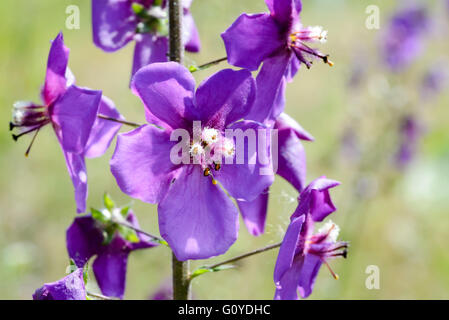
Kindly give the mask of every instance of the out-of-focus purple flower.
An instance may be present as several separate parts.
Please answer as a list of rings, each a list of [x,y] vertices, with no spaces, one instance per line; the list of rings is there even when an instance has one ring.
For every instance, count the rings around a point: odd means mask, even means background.
[[[86,300],[86,292],[82,268],[78,268],[73,272],[60,280],[56,281],[56,282],[44,284],[44,286],[36,290],[33,296],[33,300]]]
[[[92,0],[92,9],[93,39],[95,44],[102,49],[108,52],[112,52],[120,49],[133,40],[136,42],[132,72],[132,76],[142,67],[151,63],[168,61],[168,25],[167,4],[167,0]],[[196,52],[200,51],[200,43],[198,31],[189,9],[193,0],[182,0],[184,17],[183,20],[184,27],[183,42],[187,51]]]
[[[261,122],[267,119],[275,120],[283,110],[285,105],[284,96],[285,82],[292,80],[302,63],[309,69],[314,59],[318,58],[332,66],[332,62],[328,58],[328,56],[309,46],[310,43],[325,42],[327,37],[327,32],[320,27],[303,27],[299,17],[302,7],[301,0],[266,0],[270,13],[248,14],[242,14],[222,35],[226,48],[229,64],[256,71],[262,63],[264,63],[257,78],[258,95],[255,105],[249,118]]]
[[[427,73],[424,76],[422,80],[421,87],[422,97],[427,100],[437,96],[439,94],[445,89],[448,83],[449,75],[448,68],[443,64],[438,64],[429,69]]]
[[[423,133],[423,129],[422,125],[418,119],[412,115],[408,115],[403,118],[400,125],[400,141],[399,148],[398,152],[396,156],[396,163],[398,167],[403,168],[407,166],[412,161],[416,154],[419,144],[420,139]]]
[[[386,31],[382,36],[381,53],[384,61],[391,70],[395,72],[403,71],[406,68],[420,55],[423,50],[425,37],[429,30],[430,20],[426,6],[413,5],[402,9],[395,13],[391,19],[388,27]]]
[[[278,255],[274,273],[274,280],[276,287],[275,299],[286,300],[298,300],[298,289],[302,298],[308,297],[311,293],[321,265],[326,264],[334,278],[339,278],[329,266],[327,260],[339,257],[346,257],[348,243],[337,241],[339,229],[332,221],[328,222],[314,234],[314,223],[323,221],[329,214],[333,213],[336,209],[330,197],[329,190],[340,183],[322,177],[312,182],[301,194],[298,206],[292,217]]]
[[[138,234],[128,227],[116,223],[118,220],[135,228],[140,228],[137,219],[133,212],[127,210],[123,211],[117,208],[110,210],[105,209],[99,213],[103,218],[99,219],[89,215],[75,218],[71,226],[67,229],[66,238],[69,256],[80,269],[84,266],[92,256],[96,256],[93,266],[93,270],[98,283],[99,287],[104,295],[116,297],[122,299],[125,291],[127,262],[129,254],[135,250],[149,248],[156,246],[147,235]]]
[[[269,157],[270,140],[258,134],[257,144],[251,147],[246,139],[237,145],[235,139],[225,135],[225,130],[257,133],[259,129],[269,133],[261,124],[241,120],[249,113],[255,98],[255,82],[248,70],[233,71],[229,69],[218,72],[203,82],[195,92],[195,82],[191,73],[184,67],[174,62],[151,64],[139,70],[134,77],[132,83],[132,91],[141,98],[149,119],[157,119],[163,130],[148,124],[128,133],[119,135],[116,149],[111,161],[111,170],[123,192],[145,202],[158,204],[160,233],[168,243],[179,260],[194,259],[203,259],[225,253],[236,240],[238,232],[238,210],[217,182],[221,184],[232,198],[251,201],[272,184],[274,177],[272,173],[271,163],[261,164],[260,157]],[[179,155],[178,149],[182,149],[182,161],[177,162],[173,155]],[[178,143],[180,131],[188,135]],[[236,155],[243,158],[236,162]],[[262,146],[260,138],[265,141]],[[172,132],[176,137],[171,139]],[[248,159],[258,159],[253,162]],[[261,173],[265,168],[266,174]]]
[[[301,140],[308,141],[314,141],[313,137],[299,125],[296,121],[283,112],[275,121],[274,128],[278,133],[278,146],[277,144],[278,153],[277,174],[286,180],[300,193],[303,189],[305,185],[306,175],[306,155]],[[254,236],[258,236],[264,233],[265,227],[266,217],[268,206],[269,191],[268,189],[252,201],[237,201],[239,208],[248,231]]]
[[[341,138],[341,154],[345,161],[349,160],[351,164],[357,163],[361,157],[361,151],[360,142],[357,134],[355,128],[351,127],[347,127],[344,131]]]
[[[120,128],[120,123],[113,122],[98,118],[97,115],[102,114],[122,120],[112,101],[102,96],[102,92],[79,87],[74,85],[75,79],[68,67],[69,50],[64,44],[62,32],[52,42],[48,60],[45,82],[41,93],[43,104],[37,104],[30,102],[18,102],[14,105],[12,122],[10,124],[10,130],[17,129],[20,134],[13,134],[14,141],[27,134],[35,133],[26,154],[27,155],[38,132],[46,125],[51,124],[61,145],[66,161],[67,167],[75,189],[75,196],[78,212],[84,212],[86,207],[87,191],[87,175],[84,157],[100,157],[109,146],[113,138]]]

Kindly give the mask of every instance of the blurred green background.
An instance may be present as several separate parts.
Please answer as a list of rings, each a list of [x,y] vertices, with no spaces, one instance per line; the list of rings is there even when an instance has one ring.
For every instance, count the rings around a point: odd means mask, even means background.
[[[321,270],[311,299],[374,299],[449,298],[449,116],[447,91],[424,105],[417,97],[422,74],[435,62],[448,56],[447,34],[449,30],[447,13],[441,1],[423,1],[431,10],[437,31],[428,37],[428,49],[402,77],[391,76],[379,60],[379,40],[389,17],[397,5],[395,1],[304,0],[302,17],[304,25],[321,25],[330,32],[328,43],[322,46],[322,51],[330,54],[335,64],[334,69],[317,62],[311,70],[302,69],[287,90],[287,112],[316,138],[315,142],[305,144],[308,158],[308,182],[324,174],[343,183],[332,194],[339,211],[331,217],[342,229],[340,238],[351,242],[348,259],[331,261],[332,268],[341,276],[336,282],[325,268]],[[128,89],[133,49],[132,44],[113,54],[104,53],[92,43],[90,0],[2,0],[0,4],[0,114],[3,123],[0,127],[0,299],[30,299],[33,292],[44,283],[56,281],[64,276],[68,261],[65,244],[65,232],[75,215],[73,191],[60,148],[50,126],[40,133],[29,158],[23,157],[30,137],[14,143],[8,131],[12,105],[17,100],[39,101],[39,89],[43,82],[50,41],[62,29],[66,44],[71,50],[69,64],[79,85],[102,90],[130,121],[145,122],[142,104]],[[272,276],[277,252],[273,251],[245,260],[239,268],[199,277],[192,284],[196,299],[272,299],[274,291]],[[214,0],[195,0],[192,9],[202,40],[202,53],[187,56],[186,63],[203,63],[225,56],[225,51],[220,35],[242,12],[253,13],[267,11],[263,0],[228,1]],[[242,222],[238,241],[222,259],[279,241],[283,237],[289,218],[296,206],[296,191],[278,177],[271,191],[266,234],[258,238],[250,237]],[[395,98],[398,89],[407,99],[401,110],[418,108],[427,125],[427,131],[421,142],[419,155],[408,169],[399,173],[390,162],[397,142],[397,125],[386,125],[388,119],[394,119],[396,104],[385,98],[386,92]],[[145,299],[170,277],[170,252],[166,247],[132,253],[129,260],[126,295],[127,299]],[[102,194],[107,190],[120,205],[132,200],[120,192],[110,172],[108,163],[116,142],[101,159],[88,160],[89,192],[88,207],[101,207]],[[158,234],[156,206],[134,201],[134,210],[143,229]],[[347,128],[353,129],[360,144],[361,161],[356,161],[340,150],[342,136]],[[372,4],[380,6],[381,30],[367,30],[365,8]],[[66,30],[66,7],[72,4],[80,6],[81,24],[79,30]],[[380,268],[380,290],[368,290],[365,285],[366,267],[374,264]],[[356,66],[366,66],[365,81],[357,88],[349,88],[347,82]],[[194,74],[198,81],[228,65],[224,64]],[[92,276],[90,287],[96,287]],[[196,267],[205,262],[193,262]]]

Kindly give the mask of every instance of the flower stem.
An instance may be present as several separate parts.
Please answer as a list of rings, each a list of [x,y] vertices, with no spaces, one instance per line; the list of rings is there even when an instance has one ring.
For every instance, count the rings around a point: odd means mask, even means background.
[[[182,0],[169,0],[169,37],[170,49],[169,56],[171,61],[182,63],[183,57],[182,32],[182,12],[183,14]],[[176,257],[172,252],[172,270],[173,292],[173,300],[188,300],[190,296],[190,284],[189,261],[178,261]]]
[[[222,57],[224,58],[217,59],[201,65],[195,68],[192,72],[194,72],[209,68],[210,67],[218,64],[222,62],[227,60],[227,57]]]
[[[114,118],[99,114],[99,115],[96,116],[101,119],[106,120],[123,124],[136,128],[137,128],[143,125],[141,125],[133,122],[129,122],[124,120]]]
[[[115,223],[124,226],[133,230],[138,233],[145,235],[151,238],[151,240],[160,244],[164,244],[167,245],[166,241],[159,237],[147,232],[135,227],[130,224],[129,223],[120,221],[114,220]]]
[[[249,252],[235,257],[215,264],[209,266],[203,267],[206,269],[213,269],[218,267],[224,265],[236,262],[243,259],[265,252],[278,248],[281,246],[282,242],[278,243],[261,248]]]
[[[104,300],[117,300],[119,299],[109,297],[99,294],[93,293],[88,291],[87,294],[89,296],[97,299]]]

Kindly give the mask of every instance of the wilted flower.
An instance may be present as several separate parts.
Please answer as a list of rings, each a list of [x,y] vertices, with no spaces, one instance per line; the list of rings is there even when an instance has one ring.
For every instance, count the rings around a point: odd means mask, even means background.
[[[293,119],[283,112],[277,119],[274,125],[274,129],[278,131],[278,154],[277,173],[292,185],[298,192],[302,191],[305,185],[306,175],[306,155],[301,140],[308,141],[312,141],[315,139],[306,131]],[[242,216],[248,230],[252,235],[257,236],[263,234],[265,227],[266,217],[268,206],[269,190],[267,189],[253,201],[237,201]]]
[[[84,157],[100,157],[109,146],[113,138],[120,128],[121,124],[98,118],[97,115],[101,114],[116,119],[121,118],[112,101],[102,96],[102,92],[79,87],[74,84],[75,79],[67,66],[68,62],[69,50],[64,44],[62,32],[52,42],[48,60],[45,83],[41,92],[43,103],[37,104],[30,102],[18,102],[14,105],[12,122],[10,124],[10,130],[18,130],[20,134],[13,134],[13,139],[16,140],[24,135],[34,133],[31,143],[26,153],[28,154],[36,136],[41,129],[47,125],[51,124],[61,145],[66,161],[67,167],[75,189],[75,196],[78,213],[85,211],[87,195],[87,175]]]
[[[381,47],[382,55],[384,61],[391,70],[397,72],[401,71],[408,67],[421,53],[423,49],[425,37],[429,30],[430,21],[427,10],[424,6],[419,6],[413,5],[400,10],[391,18],[387,30],[383,35]]]
[[[36,290],[33,296],[33,300],[86,300],[86,294],[87,296],[85,285],[83,273],[83,268],[78,268],[73,272],[60,280],[56,281],[56,282],[44,284],[44,286]]]
[[[158,203],[160,232],[179,260],[207,258],[225,253],[236,239],[238,232],[238,210],[217,182],[225,188],[231,197],[242,200],[252,201],[273,183],[271,163],[263,164],[259,161],[253,163],[247,159],[258,159],[264,151],[269,158],[270,140],[265,138],[264,146],[259,146],[260,140],[250,148],[249,143],[242,142],[243,150],[236,150],[236,140],[225,135],[225,130],[257,133],[259,129],[268,133],[263,126],[253,122],[243,121],[253,105],[255,94],[255,82],[248,70],[235,71],[228,69],[217,73],[202,83],[195,92],[195,80],[186,68],[174,62],[151,64],[138,71],[132,81],[133,92],[140,97],[145,107],[149,121],[155,120],[163,129],[148,124],[128,133],[119,135],[116,150],[111,160],[111,170],[123,192],[148,203]],[[185,157],[182,162],[173,161],[172,152],[177,155],[180,143]],[[180,131],[186,132],[189,139],[178,143]],[[238,156],[245,156],[241,164],[234,159]],[[261,169],[267,169],[266,175],[261,175]],[[209,152],[218,158],[206,156]]]
[[[126,45],[130,41],[135,40],[136,42],[132,72],[133,75],[142,67],[151,63],[168,61],[168,25],[167,0],[125,0],[121,1],[111,0],[92,0],[93,39],[95,44],[102,49],[108,52],[112,52],[118,50]],[[182,0],[184,17],[183,20],[185,34],[182,36],[186,51],[197,52],[200,50],[200,44],[199,35],[192,16],[189,10],[191,4],[193,0]]]
[[[328,260],[338,257],[347,257],[347,242],[337,241],[339,230],[338,226],[330,221],[314,234],[314,224],[323,220],[336,209],[330,197],[329,189],[339,185],[338,182],[321,177],[310,184],[301,194],[299,198],[299,204],[293,215],[280,249],[274,272],[274,281],[276,285],[275,299],[290,300],[298,299],[298,289],[302,298],[308,297],[311,293],[320,268],[322,264],[326,265],[334,278],[339,279],[329,266]]]
[[[92,256],[96,256],[93,265],[93,270],[99,286],[103,294],[107,296],[122,298],[125,292],[127,261],[130,253],[135,250],[149,248],[153,247],[157,245],[147,236],[141,234],[137,234],[134,230],[125,225],[129,225],[135,228],[139,228],[137,218],[129,208],[112,208],[99,211],[95,210],[89,215],[75,218],[73,223],[67,230],[67,247],[70,258],[75,262],[76,266],[82,268]]]
[[[249,118],[262,122],[266,119],[274,120],[284,109],[284,97],[285,81],[291,81],[302,63],[309,69],[314,59],[319,59],[330,65],[333,65],[328,56],[309,46],[310,43],[324,43],[327,38],[327,32],[320,27],[303,27],[299,17],[302,7],[301,0],[266,0],[270,13],[248,14],[242,14],[222,35],[228,56],[228,62],[233,65],[251,70],[257,70],[263,61],[263,66],[257,78],[258,97]]]

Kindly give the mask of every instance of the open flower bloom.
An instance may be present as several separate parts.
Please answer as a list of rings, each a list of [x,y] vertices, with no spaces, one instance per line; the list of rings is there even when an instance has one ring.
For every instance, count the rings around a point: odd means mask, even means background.
[[[315,139],[292,118],[283,112],[275,121],[274,128],[278,132],[277,151],[277,166],[275,163],[274,168],[277,169],[276,173],[287,181],[300,193],[303,189],[305,185],[306,175],[306,156],[304,148],[301,141],[312,141]],[[237,201],[238,205],[244,221],[249,232],[254,236],[258,236],[264,233],[268,205],[269,193],[268,189],[252,201]],[[276,157],[273,157],[274,161],[276,161]],[[274,144],[272,141],[274,150],[275,148]]]
[[[285,82],[293,79],[301,64],[305,65],[310,68],[314,59],[318,58],[330,65],[333,65],[328,56],[309,46],[309,44],[326,42],[327,32],[320,27],[303,27],[299,17],[302,7],[301,0],[266,0],[270,13],[248,14],[243,14],[222,34],[228,57],[228,62],[233,65],[251,70],[257,70],[263,61],[264,64],[257,78],[258,97],[249,119],[262,122],[267,118],[274,120],[283,111],[285,103],[284,94]]]
[[[136,42],[132,72],[133,75],[142,67],[151,63],[168,61],[168,25],[167,0],[92,0],[92,9],[93,39],[95,44],[102,49],[108,52],[112,52],[118,50],[134,39]],[[193,0],[183,0],[183,29],[185,32],[183,35],[183,40],[186,50],[192,52],[198,52],[200,48],[199,34],[189,9]]]
[[[74,84],[74,78],[67,66],[69,54],[69,50],[64,44],[62,32],[52,42],[48,60],[45,82],[41,93],[43,102],[39,104],[28,102],[18,102],[14,105],[12,122],[10,124],[10,130],[18,130],[19,134],[13,134],[14,141],[27,134],[34,134],[31,144],[26,153],[28,154],[36,136],[43,127],[50,124],[54,130],[62,148],[66,161],[67,167],[75,189],[75,196],[78,212],[84,212],[86,207],[87,191],[87,177],[84,157],[100,157],[108,148],[113,138],[120,128],[121,124],[96,117],[100,114],[117,119],[121,118],[112,101],[102,96],[102,92],[79,87]]]
[[[86,294],[87,296],[83,275],[83,268],[78,268],[73,272],[60,280],[56,281],[56,282],[44,284],[44,286],[36,290],[33,296],[33,300],[86,300]]]
[[[280,249],[274,272],[274,280],[276,287],[275,299],[288,300],[298,300],[298,289],[302,298],[308,297],[311,293],[320,268],[322,264],[326,265],[334,278],[338,279],[337,275],[333,272],[328,263],[329,260],[338,257],[346,257],[348,244],[337,240],[339,229],[331,220],[314,234],[314,223],[322,221],[330,214],[336,210],[330,198],[329,189],[338,186],[338,182],[322,177],[312,182],[300,195],[298,207],[293,215]]]
[[[233,71],[229,69],[216,73],[201,84],[196,91],[194,78],[186,68],[174,62],[151,64],[138,71],[132,81],[132,91],[140,97],[145,107],[149,122],[155,120],[163,129],[150,125],[143,126],[131,132],[119,135],[115,152],[111,160],[111,170],[123,192],[145,202],[158,204],[160,233],[168,243],[179,260],[194,259],[204,259],[225,253],[236,240],[238,232],[238,211],[224,190],[235,199],[252,201],[272,183],[274,178],[270,154],[270,132],[263,126],[254,122],[242,121],[249,112],[253,104],[255,95],[255,82],[248,70]],[[241,137],[248,133],[247,139]]]
[[[77,267],[82,268],[92,256],[96,256],[93,266],[93,270],[99,287],[104,295],[122,298],[125,292],[127,261],[130,253],[135,250],[149,248],[153,247],[157,245],[147,236],[133,232],[130,228],[116,225],[112,223],[105,224],[89,215],[75,218],[73,223],[67,230],[67,247],[69,256],[75,263]],[[114,216],[114,219],[124,220],[130,225],[136,228],[139,228],[138,220],[130,210],[126,215],[125,219],[119,209],[115,209],[110,212],[105,210],[105,214]]]
[[[398,11],[391,19],[388,27],[383,35],[381,47],[381,51],[383,59],[386,64],[392,71],[397,72],[403,71],[406,68],[421,54],[423,50],[425,37],[429,30],[430,21],[427,9],[423,6],[412,5]]]

